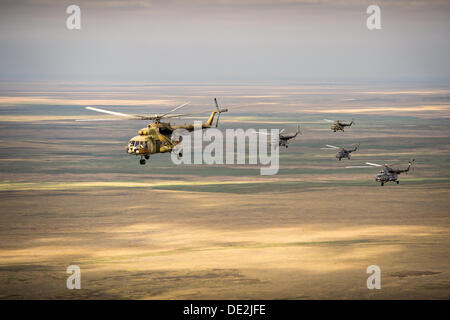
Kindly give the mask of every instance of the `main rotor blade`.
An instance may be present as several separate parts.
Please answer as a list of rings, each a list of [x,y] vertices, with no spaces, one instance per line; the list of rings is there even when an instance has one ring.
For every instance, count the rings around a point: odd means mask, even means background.
[[[134,120],[143,120],[140,118],[129,118],[125,119],[111,118],[99,118],[95,119],[77,119],[74,121],[81,122],[99,121],[117,121]]]
[[[131,115],[117,112],[107,110],[98,108],[90,107],[86,107],[86,109],[102,113],[104,113],[118,116],[127,117],[136,117],[135,115]]]
[[[367,162],[365,163],[371,166],[382,167],[383,165],[372,163]]]
[[[178,106],[171,110],[160,116],[158,117],[162,117],[160,118],[164,117],[169,114],[189,104],[191,102],[188,102],[184,103]]]
[[[326,119],[322,119],[325,121],[334,123],[335,121],[334,120]]]
[[[340,149],[340,147],[338,147],[330,145],[327,144],[326,146],[330,148],[336,149]]]
[[[210,110],[208,110],[210,111],[195,112],[197,113],[184,114],[168,115],[163,117],[159,117],[159,116],[153,118],[165,118],[163,119],[169,118],[173,118],[187,116],[203,114],[212,112]]]
[[[347,166],[344,168],[373,168],[373,166]]]
[[[209,110],[205,110],[203,111],[186,114],[168,115],[167,115],[163,117],[159,116],[153,117],[146,117],[146,119],[151,118],[157,118],[159,119],[164,118],[162,119],[171,118],[182,117],[186,116],[197,115],[208,113],[210,113],[213,111]],[[229,110],[225,109],[221,109],[219,114],[223,112],[227,112]]]
[[[272,133],[270,132],[265,132],[255,131],[252,133],[259,134],[267,136],[272,136]],[[276,139],[276,136],[272,137],[275,139]],[[283,131],[279,131],[279,135],[281,132]]]

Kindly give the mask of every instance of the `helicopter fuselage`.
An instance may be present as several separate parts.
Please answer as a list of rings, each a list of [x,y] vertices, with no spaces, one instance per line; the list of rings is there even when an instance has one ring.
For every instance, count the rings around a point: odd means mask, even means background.
[[[398,184],[398,174],[395,172],[393,172],[382,170],[376,175],[375,180],[375,181],[380,182],[382,185],[387,182],[397,182]]]
[[[138,133],[140,135],[131,138],[126,148],[128,154],[147,157],[151,154],[171,152],[173,148],[178,142],[172,140],[171,136],[174,130],[170,123],[163,123],[159,122],[150,124],[145,128],[141,129]]]
[[[284,134],[286,135],[280,134],[279,137],[279,146],[283,146],[287,148],[289,143],[289,140],[293,139],[298,135],[296,134]]]
[[[345,127],[350,127],[353,123],[353,121],[349,123],[341,123],[340,121],[336,121],[331,127],[331,131],[332,130],[335,132],[339,131],[343,131],[344,132]]]
[[[350,159],[350,155],[351,151],[345,149],[341,149],[338,153],[337,151],[336,158],[340,160],[343,158],[345,158]]]
[[[337,152],[336,157],[339,161],[343,158],[346,158],[350,160],[350,153],[357,151],[359,148],[359,143],[355,148],[351,149],[347,149],[343,148]]]
[[[145,160],[148,160],[151,154],[164,153],[171,152],[177,144],[181,143],[181,136],[179,140],[172,140],[172,133],[179,128],[191,132],[198,128],[193,124],[173,126],[167,122],[162,122],[158,120],[152,123],[138,131],[138,136],[132,137],[126,147],[126,150],[128,154],[142,157],[139,164],[145,164]],[[201,129],[206,129],[218,126],[218,118],[215,125],[213,124],[216,115],[227,111],[227,109],[219,109],[212,112],[209,118],[206,122],[201,124]],[[182,156],[181,152],[178,156]]]
[[[385,169],[381,170],[376,176],[375,179],[376,181],[381,183],[382,187],[386,182],[395,182],[399,185],[398,177],[401,173],[405,173],[409,172],[411,165],[411,163],[415,160],[412,160],[409,164],[407,168],[403,170],[399,169],[394,169],[386,165],[385,164]]]

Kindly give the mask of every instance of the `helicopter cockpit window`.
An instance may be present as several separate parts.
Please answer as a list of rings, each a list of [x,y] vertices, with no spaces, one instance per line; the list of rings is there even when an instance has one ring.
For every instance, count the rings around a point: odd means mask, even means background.
[[[145,143],[147,142],[143,141],[136,141],[135,147],[136,146],[138,148],[145,148]]]

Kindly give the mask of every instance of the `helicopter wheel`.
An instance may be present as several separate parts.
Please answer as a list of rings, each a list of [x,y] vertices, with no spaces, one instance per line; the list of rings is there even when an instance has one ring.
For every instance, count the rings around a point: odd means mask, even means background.
[[[288,148],[288,145],[284,146],[287,148]]]
[[[381,186],[384,186],[384,182],[381,182]]]
[[[341,161],[341,158],[339,158],[339,161]]]
[[[145,165],[146,162],[145,159],[140,159],[140,163],[141,165]]]
[[[147,161],[149,158],[149,157],[150,156],[146,155],[144,156]]]
[[[397,184],[399,184],[399,181],[396,181]]]

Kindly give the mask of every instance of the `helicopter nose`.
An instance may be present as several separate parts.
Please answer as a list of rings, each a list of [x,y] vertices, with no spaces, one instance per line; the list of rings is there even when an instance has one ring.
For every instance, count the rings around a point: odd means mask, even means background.
[[[128,146],[127,144],[126,150],[128,154],[135,154],[136,152],[136,147],[133,146],[129,144]]]

